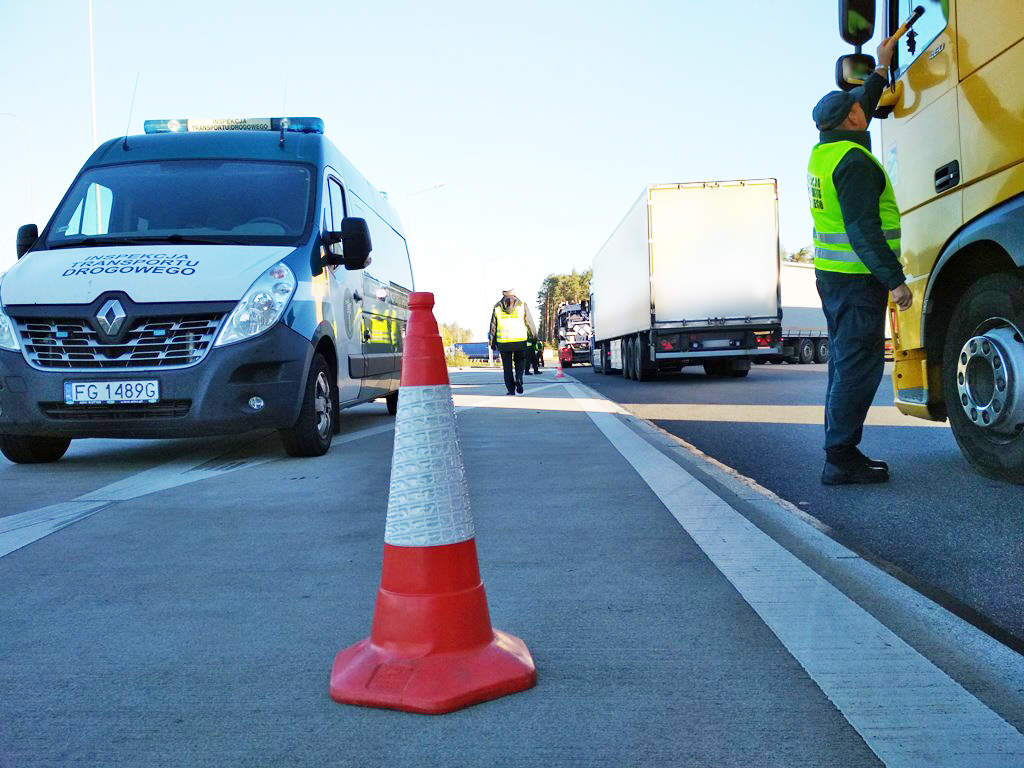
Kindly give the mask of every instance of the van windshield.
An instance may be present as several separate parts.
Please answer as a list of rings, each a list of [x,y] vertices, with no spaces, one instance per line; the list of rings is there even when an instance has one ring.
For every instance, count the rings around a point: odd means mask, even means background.
[[[81,245],[168,242],[264,244],[299,245],[309,227],[314,175],[310,167],[298,164],[232,160],[177,160],[97,167],[86,171],[78,178],[52,220],[46,239],[48,249]]]

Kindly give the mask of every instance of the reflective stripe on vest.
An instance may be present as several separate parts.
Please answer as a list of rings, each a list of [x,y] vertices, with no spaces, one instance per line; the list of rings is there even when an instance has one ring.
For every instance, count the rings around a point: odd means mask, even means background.
[[[833,172],[846,153],[854,149],[864,152],[883,172],[885,187],[879,199],[879,214],[884,236],[889,246],[898,256],[900,252],[900,217],[891,182],[878,160],[862,145],[850,140],[817,144],[812,150],[807,173],[808,194],[814,228],[814,267],[824,271],[858,274],[866,274],[870,272],[854,251],[846,232],[838,197],[833,181]]]
[[[496,343],[509,343],[527,340],[527,328],[525,320],[525,305],[521,303],[513,307],[511,312],[507,312],[502,305],[495,307],[495,313],[497,320]]]

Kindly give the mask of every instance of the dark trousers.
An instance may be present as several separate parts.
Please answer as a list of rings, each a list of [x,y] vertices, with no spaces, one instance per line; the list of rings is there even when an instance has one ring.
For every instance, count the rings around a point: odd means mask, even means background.
[[[540,355],[535,348],[531,347],[527,349],[525,368],[527,372],[532,366],[534,373],[539,374]]]
[[[518,342],[498,343],[497,346],[501,356],[505,385],[509,393],[515,393],[517,386],[522,387],[526,361],[527,341]]]
[[[825,401],[825,450],[827,459],[839,463],[849,458],[861,440],[864,421],[882,378],[884,365],[884,332],[888,290],[871,275],[851,275],[816,271],[816,283],[827,323],[829,339],[828,380]]]

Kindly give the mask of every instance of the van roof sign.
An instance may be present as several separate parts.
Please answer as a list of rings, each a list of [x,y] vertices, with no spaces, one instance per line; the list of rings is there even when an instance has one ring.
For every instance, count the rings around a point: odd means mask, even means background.
[[[231,130],[254,131],[283,131],[324,134],[324,123],[322,119],[314,117],[283,117],[279,118],[242,118],[220,119],[180,119],[146,120],[144,124],[145,134],[166,133],[225,131]]]

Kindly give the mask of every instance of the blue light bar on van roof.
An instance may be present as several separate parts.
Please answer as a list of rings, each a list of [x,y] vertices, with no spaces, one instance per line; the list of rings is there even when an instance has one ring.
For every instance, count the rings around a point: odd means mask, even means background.
[[[198,119],[181,119],[147,120],[143,123],[145,134],[166,133],[201,132],[237,130],[246,131],[282,131],[324,134],[324,121],[316,117],[283,117],[277,118]]]

